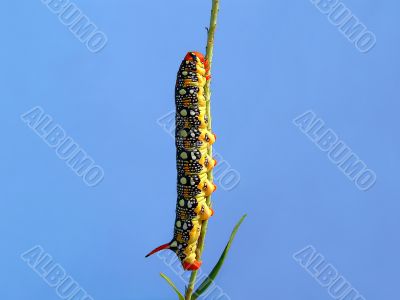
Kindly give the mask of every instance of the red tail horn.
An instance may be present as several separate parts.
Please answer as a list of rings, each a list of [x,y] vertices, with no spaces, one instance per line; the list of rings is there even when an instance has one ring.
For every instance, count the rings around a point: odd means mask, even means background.
[[[144,257],[148,257],[160,251],[165,249],[169,249],[170,247],[170,243],[169,243],[162,245],[158,247],[153,250],[148,254]]]

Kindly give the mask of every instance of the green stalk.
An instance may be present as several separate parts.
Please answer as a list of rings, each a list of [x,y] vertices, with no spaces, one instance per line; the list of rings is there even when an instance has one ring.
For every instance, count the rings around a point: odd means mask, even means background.
[[[212,0],[212,8],[211,12],[210,25],[208,31],[207,45],[206,52],[206,58],[208,62],[210,70],[211,71],[213,55],[214,42],[214,38],[217,22],[217,18],[219,10],[219,0]],[[204,248],[205,239],[208,225],[208,221],[207,220],[202,223],[202,227],[200,236],[198,241],[196,253],[198,261],[201,258]],[[212,127],[211,108],[210,102],[211,96],[210,84],[211,79],[206,82],[205,90],[206,108],[209,122],[208,124],[208,128],[211,132]],[[185,300],[191,300],[197,276],[197,271],[193,271],[190,278],[188,287],[185,294]],[[208,172],[208,178],[212,183],[213,179],[213,174],[212,170]],[[206,200],[207,205],[211,208],[211,196],[208,196]],[[210,146],[208,150],[208,154],[212,157],[212,146]]]

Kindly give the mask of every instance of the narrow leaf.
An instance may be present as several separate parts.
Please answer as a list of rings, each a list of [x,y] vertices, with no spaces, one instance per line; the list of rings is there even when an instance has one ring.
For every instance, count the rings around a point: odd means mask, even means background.
[[[197,299],[200,295],[206,291],[208,287],[212,284],[219,272],[222,266],[229,251],[236,234],[240,226],[244,220],[247,216],[245,213],[236,225],[233,230],[231,234],[230,238],[228,242],[217,263],[212,270],[209,275],[196,290],[192,297],[192,300],[193,300]]]
[[[164,278],[170,286],[171,286],[178,296],[179,300],[185,300],[183,296],[172,281],[171,280],[169,277],[162,273],[160,273],[160,276]]]

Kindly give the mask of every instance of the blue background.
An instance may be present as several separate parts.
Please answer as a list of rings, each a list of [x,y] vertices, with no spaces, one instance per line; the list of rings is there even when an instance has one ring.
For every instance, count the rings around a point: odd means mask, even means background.
[[[398,295],[399,243],[399,144],[398,133],[400,46],[398,1],[345,1],[346,6],[377,36],[377,45],[370,53],[362,54],[308,1],[222,1],[214,55],[212,95],[213,127],[218,136],[216,149],[241,175],[240,185],[231,191],[218,190],[214,197],[216,214],[210,223],[203,269],[209,271],[217,260],[235,223],[244,212],[249,214],[239,233],[217,282],[232,299],[296,299],[313,300],[332,299],[292,258],[293,253],[311,244],[367,299],[393,299]],[[10,300],[35,299],[59,299],[53,290],[20,259],[20,254],[38,244],[66,269],[94,299],[142,300],[175,299],[175,295],[157,273],[164,272],[183,290],[183,283],[158,257],[143,258],[149,250],[171,238],[175,203],[175,179],[174,142],[155,121],[174,108],[173,91],[178,64],[188,50],[204,50],[211,1],[74,1],[109,38],[108,45],[98,54],[89,52],[41,1],[4,1],[0,13],[2,42],[0,65],[1,133],[0,246],[0,298]],[[307,110],[314,110],[377,174],[377,184],[367,192],[359,191],[291,121]],[[94,188],[87,187],[21,119],[19,115],[39,105],[60,124],[105,171],[104,181]]]

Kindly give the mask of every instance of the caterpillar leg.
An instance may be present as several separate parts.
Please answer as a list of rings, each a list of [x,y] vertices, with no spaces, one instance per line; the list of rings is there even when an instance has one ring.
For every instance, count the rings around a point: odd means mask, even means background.
[[[201,222],[209,219],[210,217],[214,215],[214,210],[206,204],[206,197],[200,195],[196,197],[197,205],[194,211],[199,218]]]
[[[217,186],[213,183],[212,183],[207,179],[203,180],[202,180],[198,186],[198,187],[202,192],[205,196],[210,196],[217,188]]]
[[[196,210],[196,212],[202,221],[207,220],[212,216],[214,215],[214,210],[211,208],[205,203],[201,204],[200,204]]]
[[[183,253],[182,259],[181,257],[182,267],[186,270],[198,270],[202,264],[202,262],[196,259],[196,254],[195,254],[197,246],[197,242],[190,244],[184,249],[182,255]]]
[[[202,263],[203,262],[199,261],[196,260],[191,263],[187,262],[183,262],[182,265],[184,270],[193,271],[197,270],[201,267]]]

